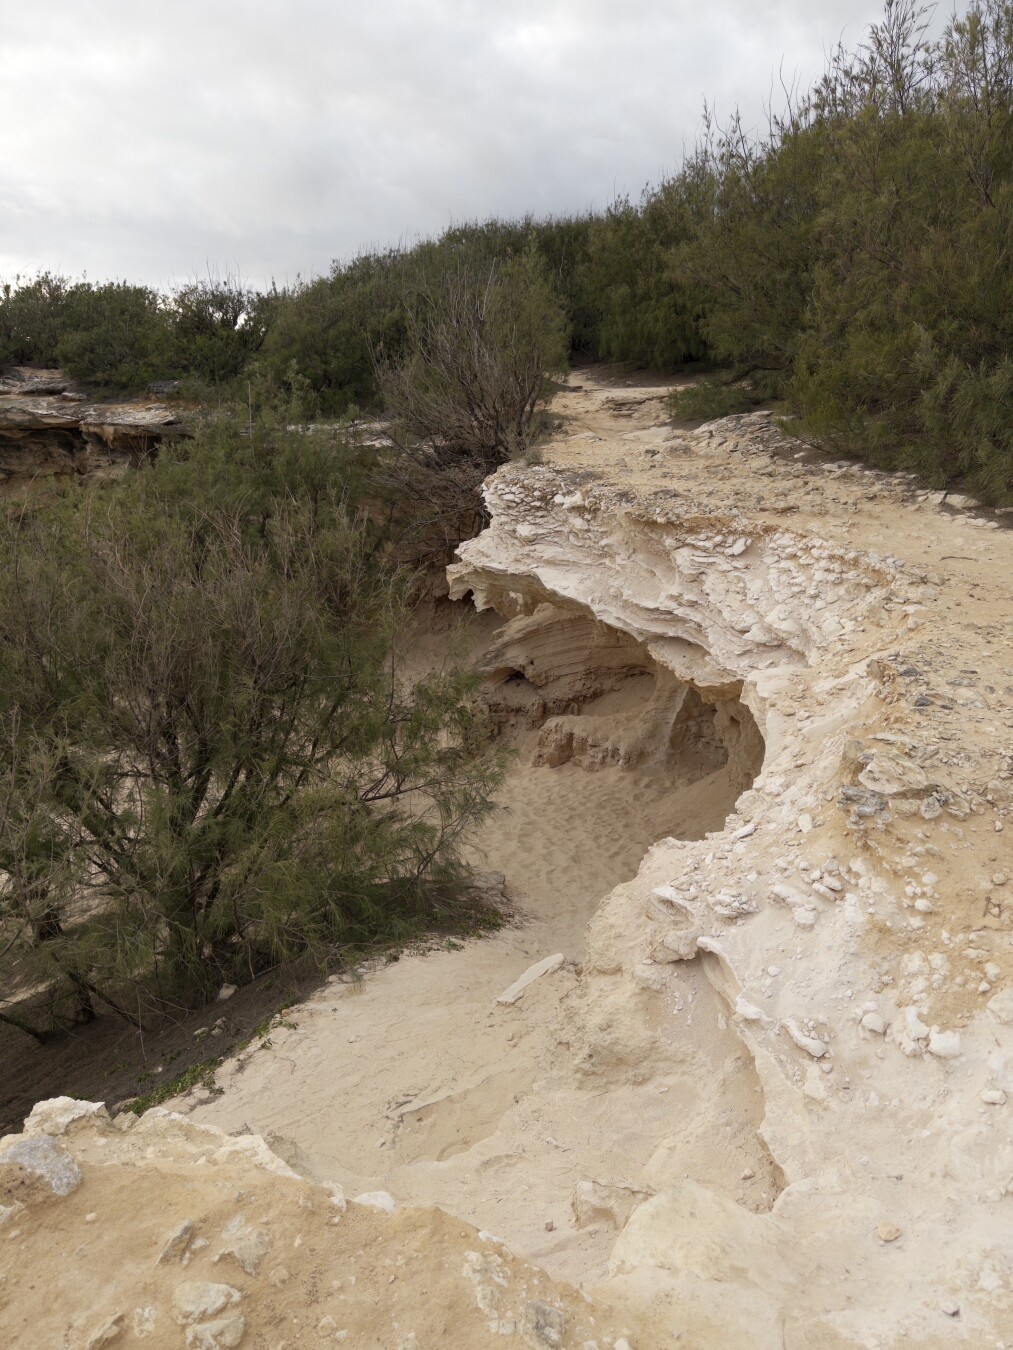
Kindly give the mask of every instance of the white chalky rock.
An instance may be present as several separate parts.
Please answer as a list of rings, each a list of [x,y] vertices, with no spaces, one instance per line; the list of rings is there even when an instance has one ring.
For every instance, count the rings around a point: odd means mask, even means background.
[[[366,1207],[373,1208],[388,1213],[394,1213],[397,1207],[394,1197],[385,1191],[375,1191],[362,1194],[354,1198],[353,1203]]]
[[[61,1136],[74,1132],[75,1127],[89,1123],[97,1124],[110,1119],[104,1103],[84,1101],[64,1096],[38,1102],[24,1123],[23,1132],[24,1136],[36,1136],[40,1135]]]
[[[496,1003],[502,1005],[512,1005],[520,1000],[528,986],[541,977],[552,974],[562,966],[565,959],[563,953],[557,953],[542,960],[529,967],[523,974],[500,995],[495,999]]]
[[[987,1006],[993,1017],[1003,1025],[1013,1025],[1013,987],[1007,987],[995,995],[988,1001]]]
[[[996,1088],[982,1090],[980,1097],[981,1101],[987,1105],[1001,1106],[1006,1104],[1007,1099],[1007,1095],[1004,1090]]]
[[[903,1011],[903,1021],[904,1029],[909,1037],[913,1040],[925,1040],[931,1035],[930,1028],[922,1020],[918,1009],[914,1007],[905,1007]]]
[[[776,883],[769,888],[771,896],[781,901],[793,909],[806,906],[808,902],[807,896],[783,883]]]
[[[193,1324],[213,1317],[242,1298],[241,1292],[229,1285],[195,1280],[182,1282],[174,1291],[172,1300],[173,1312],[176,1322],[181,1325]]]
[[[698,953],[697,941],[698,935],[695,931],[672,930],[665,934],[661,944],[664,950],[658,959],[664,959],[676,961],[685,961],[694,959]]]
[[[68,1195],[78,1188],[83,1178],[78,1165],[67,1151],[57,1144],[47,1134],[35,1137],[18,1139],[0,1152],[0,1165],[13,1164],[41,1178],[54,1195],[62,1197]]]
[[[801,907],[794,910],[793,916],[796,926],[808,929],[814,928],[817,922],[817,910],[806,907]]]
[[[803,834],[808,835],[812,830],[814,826],[813,817],[808,813],[803,813],[798,818],[797,824],[799,829]]]
[[[186,1331],[186,1345],[189,1350],[233,1350],[241,1344],[245,1331],[245,1318],[239,1313],[191,1327]]]
[[[764,1014],[761,1009],[750,1003],[741,994],[736,998],[735,1009],[735,1015],[745,1021],[751,1022],[764,1020]]]
[[[956,1031],[933,1031],[930,1035],[928,1041],[928,1052],[940,1058],[956,1058],[961,1054],[962,1046],[960,1033]]]
[[[799,1048],[804,1050],[815,1058],[820,1058],[828,1053],[829,1047],[825,1042],[815,1037],[810,1036],[803,1032],[793,1019],[785,1019],[782,1023],[792,1040]]]
[[[235,1260],[245,1273],[252,1276],[257,1274],[261,1261],[271,1248],[271,1237],[267,1232],[253,1227],[240,1215],[229,1223],[222,1232],[225,1241],[213,1259],[215,1264],[229,1258]]]
[[[651,893],[652,897],[669,905],[689,915],[693,913],[691,905],[671,886],[662,886],[653,889]]]
[[[810,1065],[806,1073],[803,1085],[803,1094],[807,1099],[821,1104],[827,1101],[828,1095],[823,1076],[816,1065]]]
[[[860,1025],[867,1031],[875,1035],[881,1036],[885,1034],[887,1027],[884,1019],[877,1011],[868,1011],[863,1015]]]

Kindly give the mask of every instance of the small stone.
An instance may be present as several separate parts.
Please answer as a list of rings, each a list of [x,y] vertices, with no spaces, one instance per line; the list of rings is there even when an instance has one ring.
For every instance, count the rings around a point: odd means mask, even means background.
[[[891,1243],[897,1240],[901,1235],[902,1231],[897,1225],[886,1222],[881,1222],[877,1227],[876,1232],[880,1239],[884,1243]]]
[[[1007,1099],[1007,1095],[1004,1090],[997,1088],[990,1088],[982,1091],[980,1095],[980,1100],[987,1105],[1001,1106],[1006,1104]]]
[[[740,1179],[744,1181],[750,1180],[755,1177],[755,1171],[751,1168],[746,1167],[741,1174]]]
[[[960,1306],[956,1303],[950,1300],[942,1300],[939,1305],[940,1309],[946,1316],[954,1318],[958,1316],[960,1312]]]
[[[814,821],[812,815],[808,813],[803,813],[798,818],[797,822],[798,828],[803,835],[808,835],[812,830],[814,826]]]
[[[235,984],[225,983],[220,989],[217,998],[218,1001],[226,1001],[232,997],[237,992],[238,988]]]
[[[254,1228],[240,1216],[231,1221],[223,1231],[223,1237],[226,1241],[213,1258],[216,1264],[227,1258],[233,1259],[247,1275],[255,1276],[258,1272],[260,1263],[271,1247],[271,1236],[262,1230]]]
[[[1001,970],[999,966],[993,962],[986,963],[984,972],[986,980],[994,984],[1001,978]]]
[[[75,1159],[46,1133],[38,1136],[18,1139],[0,1152],[0,1165],[7,1164],[14,1165],[40,1178],[54,1195],[62,1197],[69,1195],[79,1187],[83,1178]]]
[[[317,1323],[317,1331],[323,1335],[332,1336],[338,1329],[338,1325],[335,1319],[331,1315],[326,1315]]]
[[[930,901],[924,898],[920,898],[914,902],[914,909],[922,914],[930,914],[934,912],[934,907]]]
[[[195,1225],[193,1220],[186,1220],[169,1236],[155,1264],[164,1264],[180,1260],[183,1256],[189,1244],[194,1232]]]
[[[962,1046],[960,1033],[956,1031],[934,1032],[929,1035],[928,1048],[929,1053],[941,1058],[950,1059],[960,1057]]]
[[[871,1011],[865,1013],[862,1018],[860,1023],[861,1027],[872,1034],[881,1036],[885,1034],[886,1030],[886,1024],[884,1018],[877,1012]]]
[[[238,1302],[242,1296],[239,1290],[227,1285],[202,1281],[185,1281],[175,1288],[172,1300],[174,1316],[179,1325],[192,1324],[215,1316],[227,1307]]]
[[[1004,1025],[1013,1025],[1013,987],[1007,987],[992,997],[986,1006],[998,1022]]]
[[[792,1019],[785,1019],[782,1024],[795,1044],[815,1058],[819,1058],[828,1053],[829,1047],[825,1042],[802,1031]]]
[[[189,1328],[186,1334],[186,1345],[189,1350],[233,1350],[241,1344],[245,1331],[245,1318],[239,1313]]]

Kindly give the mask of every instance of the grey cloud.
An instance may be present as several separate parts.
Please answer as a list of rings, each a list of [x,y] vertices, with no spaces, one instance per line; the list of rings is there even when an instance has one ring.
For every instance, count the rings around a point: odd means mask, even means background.
[[[782,60],[788,78],[812,79],[838,35],[853,43],[881,8],[871,0],[709,0],[499,0],[374,0],[373,4],[318,0],[175,0],[52,0],[45,6],[5,18],[0,106],[0,274],[46,266],[96,276],[128,276],[163,285],[210,264],[238,268],[253,282],[324,271],[332,258],[490,214],[559,213],[598,205],[674,170],[697,132],[704,95],[727,114],[737,102],[756,121]]]

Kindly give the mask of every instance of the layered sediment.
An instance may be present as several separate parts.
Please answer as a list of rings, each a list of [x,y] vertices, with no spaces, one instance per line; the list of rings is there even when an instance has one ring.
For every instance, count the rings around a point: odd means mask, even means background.
[[[64,475],[91,475],[143,459],[166,437],[180,434],[182,428],[177,413],[155,400],[113,402],[93,401],[72,383],[62,371],[15,367],[0,374],[0,485],[12,490],[38,479]]]

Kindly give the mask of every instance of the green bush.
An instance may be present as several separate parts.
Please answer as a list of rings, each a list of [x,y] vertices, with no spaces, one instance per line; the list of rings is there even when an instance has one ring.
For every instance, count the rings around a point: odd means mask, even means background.
[[[36,1033],[92,1013],[95,998],[124,1010],[146,997],[200,1003],[226,981],[241,982],[294,954],[400,938],[454,912],[460,901],[462,837],[485,810],[495,774],[469,710],[470,676],[455,670],[409,685],[401,674],[398,643],[406,620],[400,584],[383,565],[377,536],[354,510],[369,454],[337,437],[294,437],[275,428],[219,425],[115,484],[7,525],[0,536],[0,565],[9,581],[0,596],[0,981],[8,1006],[26,988],[49,989],[51,1017],[32,1024]]]

